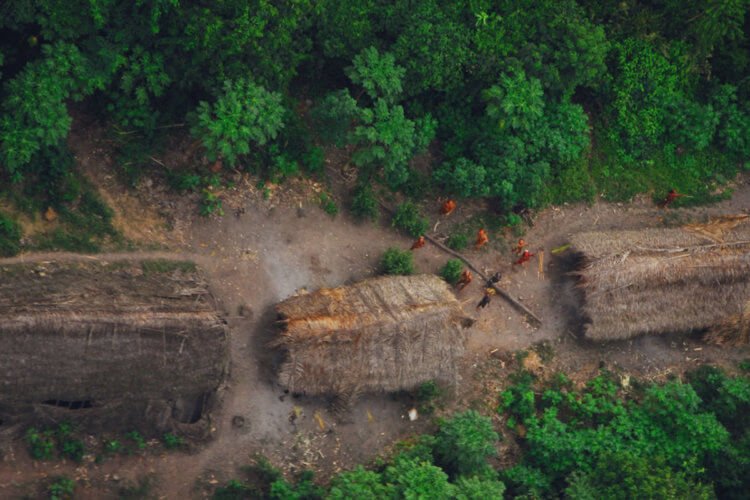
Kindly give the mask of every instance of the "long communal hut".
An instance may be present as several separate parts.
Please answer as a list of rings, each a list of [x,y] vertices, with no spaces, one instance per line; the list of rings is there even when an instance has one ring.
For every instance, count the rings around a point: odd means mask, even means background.
[[[638,335],[707,330],[707,339],[719,343],[747,343],[750,324],[750,219],[745,215],[721,217],[704,224],[692,224],[677,228],[660,228],[632,231],[590,232],[575,235],[570,243],[583,259],[578,273],[584,297],[585,335],[593,340],[609,340],[630,338]]]
[[[359,393],[409,390],[428,380],[435,380],[454,385],[458,378],[458,363],[465,346],[465,327],[471,326],[471,320],[465,317],[453,293],[444,281],[432,275],[378,277],[349,286],[319,290],[312,293],[293,297],[279,304],[277,310],[281,332],[276,344],[284,348],[287,356],[280,369],[280,383],[294,393],[335,396],[348,402]]]
[[[200,438],[207,426],[207,415],[215,403],[228,369],[227,330],[201,275],[191,263],[167,261],[119,262],[86,262],[0,265],[0,429],[15,424],[41,424],[68,420],[84,425],[87,429],[126,430],[135,428],[147,432],[179,430]]]

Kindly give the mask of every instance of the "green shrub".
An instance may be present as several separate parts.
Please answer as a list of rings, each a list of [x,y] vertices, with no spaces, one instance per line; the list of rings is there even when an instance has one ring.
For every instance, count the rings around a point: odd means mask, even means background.
[[[22,234],[20,226],[17,222],[2,212],[0,212],[0,256],[9,257],[17,254],[20,250],[20,241]]]
[[[400,456],[394,460],[393,464],[387,467],[384,474],[387,484],[392,485],[395,491],[394,498],[447,500],[454,496],[455,489],[448,481],[448,476],[442,469],[426,461],[421,461]]]
[[[320,205],[324,212],[333,217],[334,217],[338,214],[339,210],[337,205],[332,197],[326,193],[320,193]]]
[[[456,285],[460,278],[463,267],[463,263],[457,259],[449,259],[443,267],[441,268],[440,273],[441,277],[447,282],[452,285]]]
[[[388,484],[383,484],[382,475],[376,472],[366,470],[359,466],[353,470],[342,473],[335,477],[332,482],[330,491],[327,497],[330,500],[347,500],[351,499],[372,500],[377,500],[387,498],[393,498],[393,486]]]
[[[215,500],[242,500],[248,498],[252,498],[250,495],[254,490],[246,484],[240,481],[232,479],[228,482],[226,486],[219,487],[215,490],[212,498]]]
[[[378,203],[372,188],[368,185],[363,185],[358,187],[353,197],[351,209],[353,214],[358,218],[362,220],[376,220],[379,214]]]
[[[495,443],[499,440],[498,434],[494,431],[491,420],[473,410],[468,411],[454,415],[451,419],[442,423],[436,436],[435,451],[436,456],[445,469],[456,475],[470,475],[478,472],[487,466],[487,458],[496,455]]]
[[[56,478],[48,487],[47,490],[50,500],[72,500],[76,485],[75,481],[69,478],[62,476]]]
[[[392,226],[396,227],[405,231],[410,235],[416,238],[426,233],[429,227],[427,219],[421,216],[417,207],[411,202],[405,202],[398,206],[392,221]]]
[[[409,275],[414,273],[413,258],[412,252],[398,249],[393,247],[387,249],[381,258],[380,266],[382,274],[399,275]]]
[[[146,446],[146,442],[143,436],[139,432],[134,430],[126,434],[126,438],[133,441],[134,445],[137,450],[143,450]]]
[[[185,441],[180,437],[172,433],[165,433],[162,437],[162,441],[165,447],[170,450],[176,449],[180,448],[185,445]]]
[[[447,246],[452,249],[458,251],[465,249],[469,243],[469,239],[467,235],[462,233],[457,233],[449,236],[446,242]]]
[[[280,93],[270,92],[248,79],[244,78],[225,82],[221,93],[214,103],[200,102],[194,117],[194,125],[191,130],[192,134],[203,142],[208,158],[211,162],[223,157],[229,165],[234,165],[238,157],[249,153],[251,144],[262,145],[275,138],[282,127],[285,112]]]
[[[48,430],[41,431],[35,428],[31,428],[26,431],[25,439],[29,448],[29,451],[32,457],[37,460],[48,460],[53,458],[55,449],[54,434],[52,431]]]

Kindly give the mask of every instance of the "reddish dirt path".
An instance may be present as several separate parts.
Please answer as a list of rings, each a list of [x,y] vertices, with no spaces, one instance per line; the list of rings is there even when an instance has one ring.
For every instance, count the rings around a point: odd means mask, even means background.
[[[213,415],[214,439],[190,452],[115,459],[100,465],[89,463],[77,468],[64,464],[31,463],[17,440],[5,451],[0,468],[0,497],[18,496],[43,476],[63,472],[82,479],[78,494],[82,499],[112,496],[120,484],[148,475],[155,477],[154,494],[163,498],[202,498],[215,483],[241,476],[236,468],[248,463],[252,454],[262,452],[285,471],[314,468],[323,476],[371,459],[396,440],[431,426],[427,419],[408,422],[405,402],[378,394],[361,398],[343,423],[328,412],[326,402],[319,399],[294,399],[285,395],[275,381],[273,370],[277,355],[266,345],[273,335],[273,305],[300,289],[339,285],[374,275],[380,254],[390,245],[408,249],[412,240],[399,235],[385,224],[358,224],[345,214],[330,218],[318,206],[311,184],[300,183],[266,201],[248,180],[225,193],[227,214],[221,218],[195,216],[195,198],[170,194],[159,183],[145,179],[136,191],[126,191],[116,183],[107,143],[99,129],[82,136],[74,131],[70,141],[80,164],[115,207],[122,225],[132,224],[129,213],[149,214],[132,232],[147,246],[150,237],[165,250],[135,252],[135,258],[190,258],[200,265],[207,275],[211,289],[227,316],[231,333],[231,375],[219,410]],[[505,273],[501,285],[543,319],[542,327],[533,327],[498,296],[479,314],[473,307],[481,297],[481,284],[475,282],[458,294],[467,312],[478,320],[470,335],[462,382],[454,397],[448,398],[446,410],[477,405],[491,411],[496,401],[496,390],[509,368],[510,353],[547,340],[555,356],[545,370],[565,370],[583,378],[595,373],[601,360],[637,377],[658,378],[701,362],[718,362],[750,356],[747,347],[731,351],[704,345],[689,336],[652,337],[598,345],[578,339],[577,298],[567,272],[571,261],[566,254],[553,258],[549,250],[565,243],[570,235],[581,230],[661,226],[664,213],[644,198],[627,205],[602,203],[549,208],[539,215],[524,237],[534,250],[545,249],[544,275],[538,275],[536,259],[527,268],[513,267],[511,253],[493,249],[465,251],[466,255],[482,269]],[[708,214],[739,213],[750,208],[750,189],[743,178],[732,200],[708,208],[674,211],[687,218]],[[430,244],[414,253],[418,272],[436,272],[449,257]],[[106,254],[87,256],[52,253],[20,256],[3,262],[24,262],[67,258],[109,260],[134,255]],[[440,231],[450,235],[450,227],[475,213],[470,207],[460,205],[454,214],[441,222]],[[233,416],[243,416],[246,423],[241,429],[231,426]],[[431,217],[433,225],[438,220],[437,203]],[[240,306],[252,314],[238,315]]]

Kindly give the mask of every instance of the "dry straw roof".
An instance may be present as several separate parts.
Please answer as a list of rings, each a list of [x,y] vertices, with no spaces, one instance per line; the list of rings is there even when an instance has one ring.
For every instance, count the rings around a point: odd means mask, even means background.
[[[589,322],[586,326],[586,337],[599,340],[623,339],[642,334],[686,331],[722,327],[727,334],[726,325],[744,324],[741,319],[747,316],[750,297],[750,224],[747,216],[730,216],[714,220],[706,224],[695,224],[672,229],[649,229],[637,231],[591,232],[579,234],[572,238],[572,246],[584,257],[584,264],[579,273],[585,300],[583,311]]]
[[[76,412],[75,416],[91,415],[100,420],[130,425],[139,424],[147,418],[163,426],[170,418],[189,422],[192,401],[209,399],[223,381],[227,367],[227,332],[201,275],[191,263],[172,261],[124,261],[108,263],[94,262],[47,263],[0,265],[0,383],[5,388],[0,395],[0,417],[46,414],[54,410],[56,401],[85,402],[92,409]]]
[[[428,380],[435,379],[454,384],[457,378],[457,363],[464,350],[465,337],[462,326],[468,324],[454,295],[445,282],[434,275],[376,277],[347,287],[319,290],[313,293],[290,298],[277,306],[282,331],[276,343],[287,350],[287,357],[280,370],[280,381],[293,392],[310,394],[349,395],[360,392],[409,390]]]

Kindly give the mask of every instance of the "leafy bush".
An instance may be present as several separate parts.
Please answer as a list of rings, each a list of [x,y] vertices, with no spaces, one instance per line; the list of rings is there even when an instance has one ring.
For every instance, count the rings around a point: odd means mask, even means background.
[[[267,90],[248,79],[225,82],[221,93],[213,104],[201,101],[196,111],[194,119],[195,123],[191,130],[194,136],[202,141],[210,162],[222,158],[230,165],[234,165],[240,155],[249,153],[251,144],[262,146],[275,137],[283,126],[284,109],[281,103],[281,95]]]
[[[438,467],[428,462],[415,460],[402,457],[397,457],[392,465],[387,467],[384,474],[387,483],[393,486],[397,498],[427,498],[441,500],[447,500],[453,496],[455,489],[448,481],[448,475]]]
[[[22,234],[21,227],[14,219],[2,212],[0,212],[0,256],[7,257],[16,255],[20,250],[20,241]]]
[[[498,435],[494,430],[490,419],[479,414],[475,411],[470,410],[463,413],[454,415],[451,419],[442,423],[436,437],[435,450],[436,456],[445,469],[456,475],[470,475],[478,472],[487,466],[487,458],[496,455],[495,443],[500,439]]]
[[[467,235],[463,233],[457,233],[449,236],[446,242],[447,246],[452,249],[458,251],[465,249],[469,243],[469,239]]]
[[[447,282],[452,285],[454,285],[459,281],[463,267],[463,263],[457,259],[449,259],[443,267],[441,268],[440,273],[441,277]]]
[[[162,442],[167,449],[171,450],[180,448],[184,446],[185,442],[183,438],[172,433],[165,433],[162,437]]]
[[[54,433],[49,430],[45,430],[41,431],[35,428],[31,428],[26,431],[25,439],[29,448],[29,451],[32,457],[37,460],[48,460],[54,457],[55,444],[54,439]]]
[[[321,193],[320,198],[320,205],[324,212],[333,217],[337,216],[339,209],[332,197],[326,193]]]
[[[426,233],[429,227],[427,219],[421,216],[417,207],[411,202],[404,202],[398,206],[392,220],[392,226],[404,230],[410,235],[416,238]]]
[[[377,500],[384,498],[392,498],[394,495],[393,486],[389,484],[383,484],[382,476],[376,472],[366,470],[359,466],[351,471],[342,473],[335,477],[331,484],[331,488],[327,498],[331,500],[346,500],[350,499]]]
[[[357,218],[362,219],[376,220],[379,214],[378,202],[372,189],[369,185],[361,185],[356,191],[352,200],[352,212]]]
[[[402,250],[395,248],[388,248],[381,258],[380,266],[382,274],[399,275],[409,275],[414,273],[413,258],[412,252]]]
[[[64,476],[59,476],[48,486],[47,490],[50,500],[71,500],[76,487],[76,482],[73,480]]]

